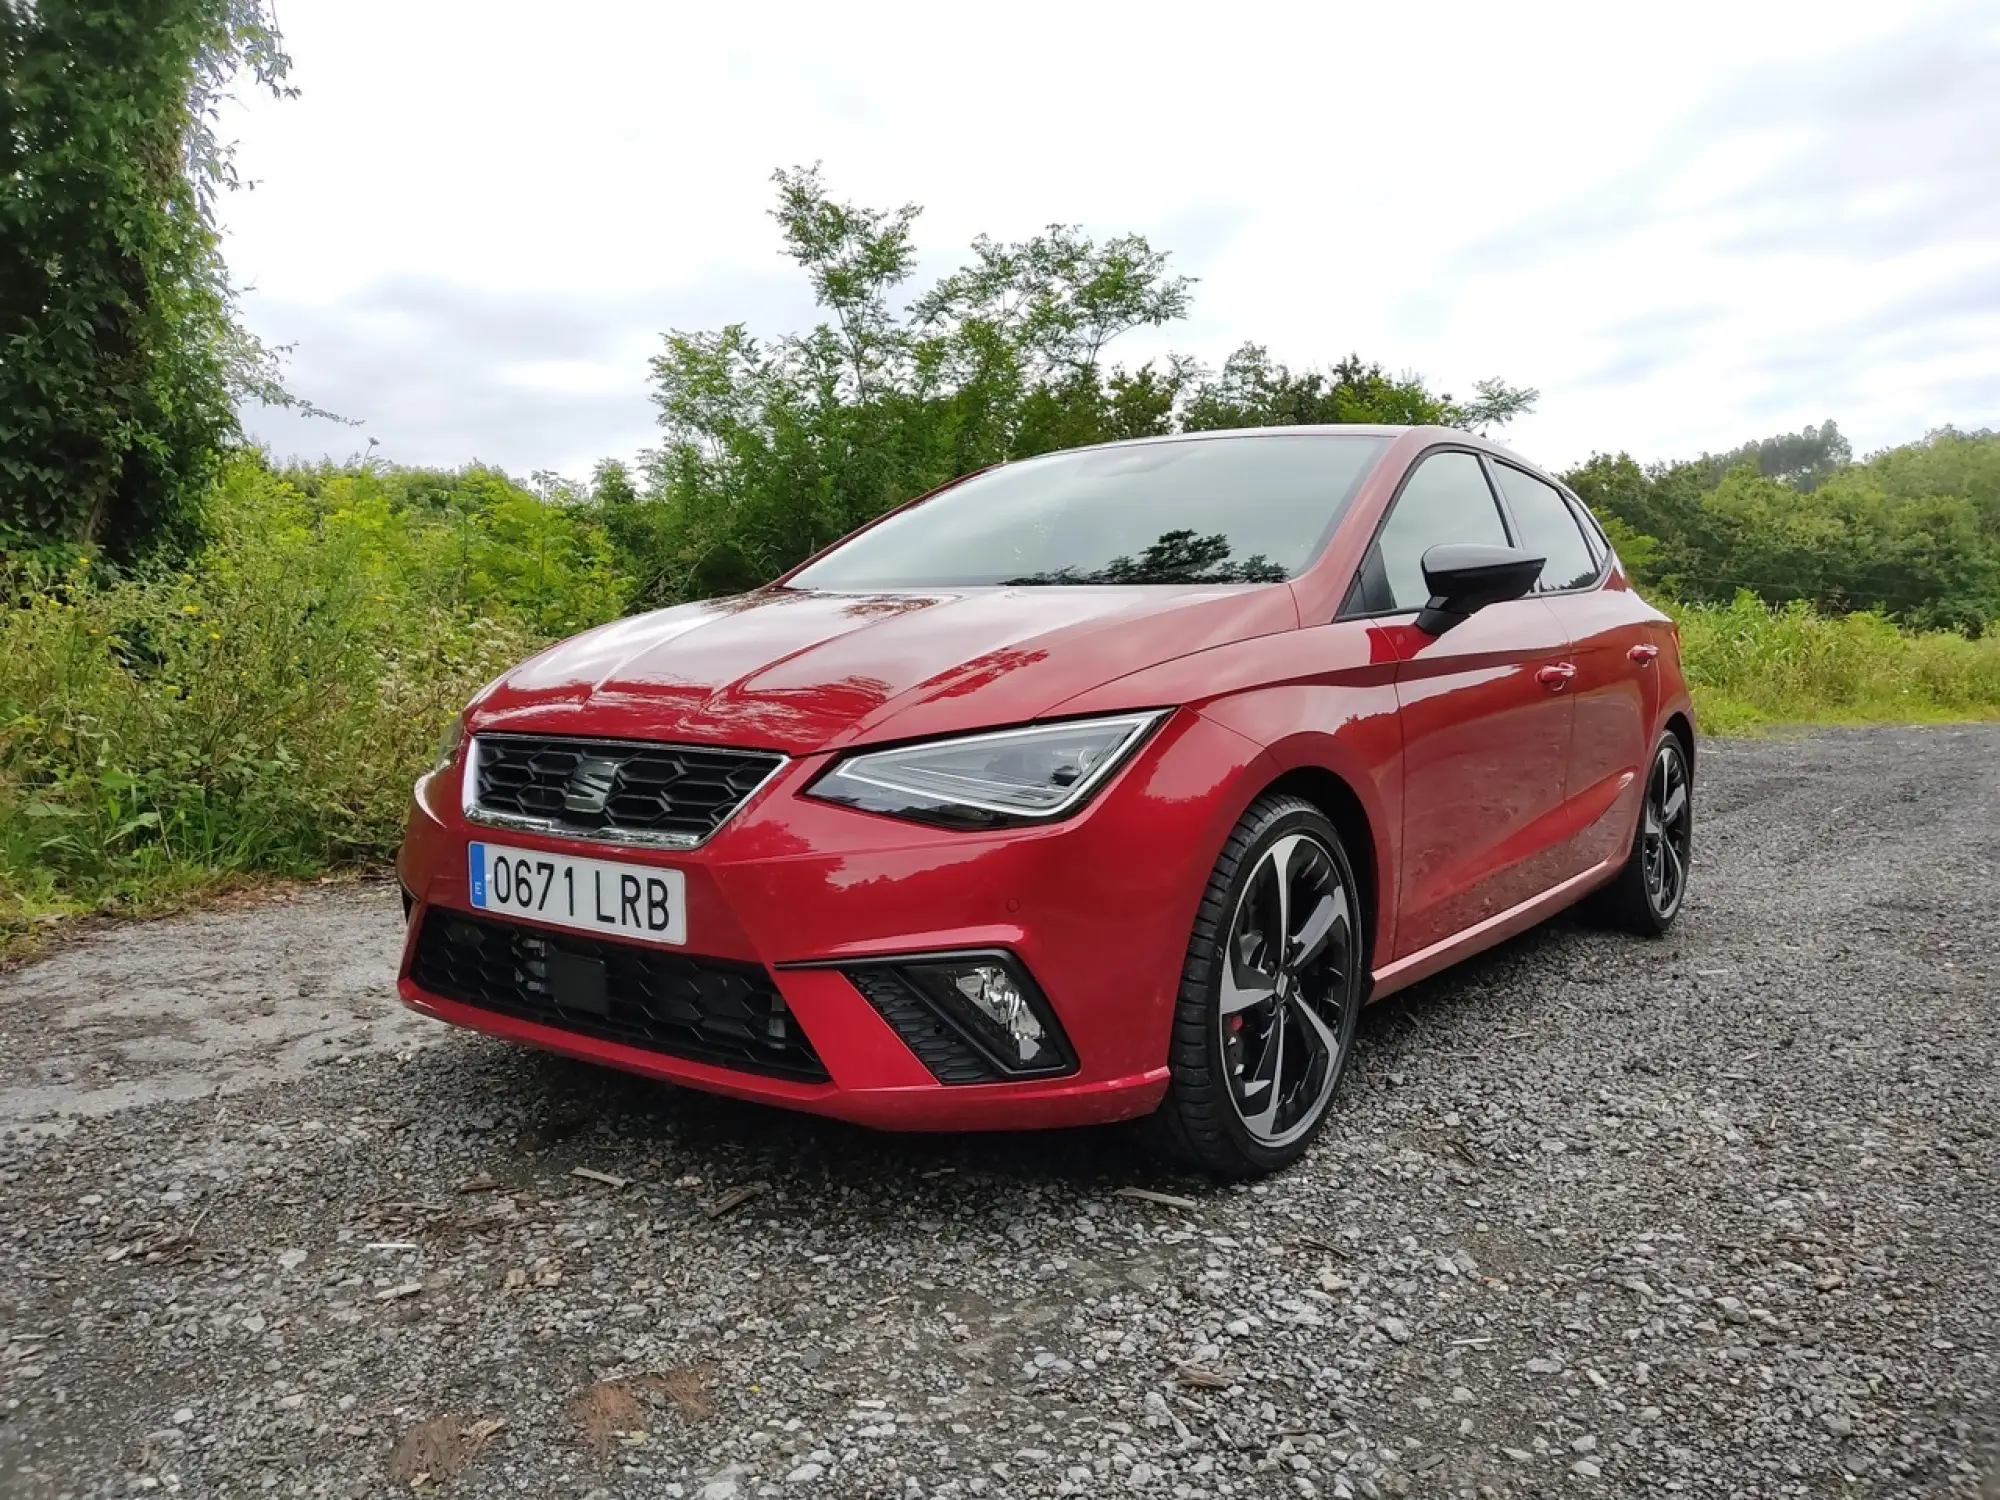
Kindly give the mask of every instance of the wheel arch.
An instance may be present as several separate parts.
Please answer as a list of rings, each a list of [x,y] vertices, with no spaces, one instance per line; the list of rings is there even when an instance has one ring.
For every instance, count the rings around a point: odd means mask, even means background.
[[[1368,967],[1372,973],[1386,913],[1380,893],[1382,850],[1364,803],[1354,788],[1336,772],[1321,765],[1298,765],[1284,771],[1259,791],[1258,796],[1281,794],[1295,795],[1315,806],[1333,824],[1348,852],[1358,882],[1367,920],[1363,923]]]
[[[1694,726],[1688,712],[1676,708],[1667,719],[1664,727],[1675,735],[1680,742],[1684,756],[1687,762],[1690,779],[1694,776],[1696,752]]]

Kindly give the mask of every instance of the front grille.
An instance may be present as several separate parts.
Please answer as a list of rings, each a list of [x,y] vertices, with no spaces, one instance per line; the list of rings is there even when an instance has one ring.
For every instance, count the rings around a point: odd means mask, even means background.
[[[904,1042],[941,1084],[961,1084],[997,1081],[1007,1076],[960,1029],[946,1022],[923,996],[891,967],[859,967],[845,971],[848,979],[895,1030]]]
[[[573,835],[691,845],[708,838],[784,761],[784,756],[762,751],[493,733],[475,739],[470,769],[475,796],[468,812],[495,821]]]
[[[647,946],[549,931],[433,907],[424,917],[410,973],[419,987],[445,998],[549,1026],[680,1057],[761,1073],[824,1082],[827,1072],[766,971],[760,967],[692,957]]]

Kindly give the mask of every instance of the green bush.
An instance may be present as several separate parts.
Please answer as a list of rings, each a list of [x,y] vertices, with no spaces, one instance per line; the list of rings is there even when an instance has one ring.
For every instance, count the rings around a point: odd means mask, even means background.
[[[183,570],[97,579],[81,566],[58,579],[16,579],[17,605],[0,616],[0,916],[97,906],[144,909],[250,872],[303,876],[339,863],[383,861],[399,836],[410,781],[428,760],[446,722],[481,683],[543,642],[616,615],[621,603],[603,530],[588,512],[547,504],[486,470],[430,476],[326,469],[277,475],[252,459],[230,465],[215,505],[215,539]]]
[[[1751,444],[1725,455],[1642,467],[1626,455],[1597,455],[1565,477],[1611,528],[1622,556],[1643,584],[1690,601],[1724,604],[1745,590],[1773,605],[1805,600],[1827,615],[1874,609],[1916,629],[1949,629],[1977,636],[2000,614],[2000,433],[1943,431],[1855,462],[1833,423]]]
[[[2000,639],[1990,633],[1976,640],[1950,631],[1904,631],[1880,613],[1823,616],[1801,601],[1774,609],[1745,592],[1729,604],[1673,606],[1682,636],[1685,664],[1702,729],[1712,733],[1741,732],[1783,722],[1911,722],[2000,716]]]

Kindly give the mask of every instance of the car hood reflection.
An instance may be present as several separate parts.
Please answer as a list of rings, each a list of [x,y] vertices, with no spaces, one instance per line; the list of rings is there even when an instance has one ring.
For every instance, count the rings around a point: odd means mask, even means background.
[[[990,588],[864,595],[768,589],[733,598],[698,602],[614,622],[556,645],[496,681],[475,703],[471,726],[762,746],[800,754],[870,739],[907,738],[1034,719],[1076,694],[1177,656],[1296,625],[1291,590],[1281,584],[1261,587],[1216,585]]]

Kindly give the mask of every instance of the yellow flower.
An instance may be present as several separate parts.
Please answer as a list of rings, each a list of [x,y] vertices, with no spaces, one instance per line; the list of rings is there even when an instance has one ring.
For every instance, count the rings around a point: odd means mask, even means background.
[[[182,614],[189,616],[198,616],[201,612],[201,606],[198,604],[189,604],[182,606]]]
[[[209,634],[209,639],[213,641],[218,641],[222,638],[220,632],[211,631]]]

